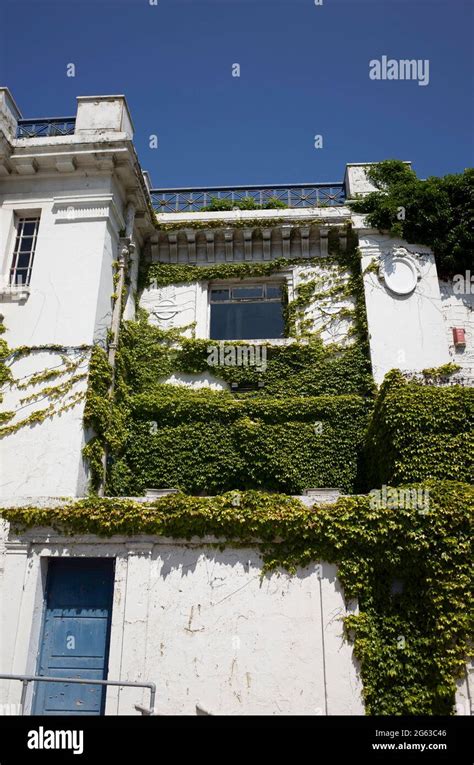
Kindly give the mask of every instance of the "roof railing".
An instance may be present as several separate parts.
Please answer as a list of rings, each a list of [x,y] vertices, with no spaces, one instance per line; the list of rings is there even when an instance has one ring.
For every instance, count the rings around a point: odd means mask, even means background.
[[[173,188],[155,188],[150,191],[153,207],[157,213],[198,212],[212,205],[214,199],[227,205],[230,210],[234,204],[237,209],[269,209],[281,207],[288,208],[328,207],[344,205],[345,199],[344,183],[300,183],[296,184],[287,184],[231,186],[191,187]]]
[[[16,138],[35,138],[48,137],[65,136],[74,134],[75,130],[76,116],[72,117],[51,118],[33,119],[18,119]]]

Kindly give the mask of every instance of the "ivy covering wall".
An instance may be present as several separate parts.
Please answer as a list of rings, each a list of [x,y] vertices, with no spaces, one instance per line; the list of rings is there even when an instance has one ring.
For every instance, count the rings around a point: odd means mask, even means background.
[[[357,454],[360,447],[366,419],[367,407],[360,395],[274,398],[266,396],[235,399],[230,393],[206,391],[198,392],[161,390],[135,396],[131,402],[131,414],[124,457],[112,466],[110,486],[114,494],[141,495],[148,486],[175,487],[190,492],[216,493],[234,488],[264,488],[297,494],[311,486],[341,486],[347,493],[353,490],[357,469]]]
[[[233,489],[264,489],[297,494],[312,486],[336,486],[348,493],[394,483],[433,477],[469,480],[472,415],[472,392],[459,386],[439,388],[406,381],[399,372],[390,374],[374,402],[374,387],[369,365],[365,312],[356,242],[349,230],[349,249],[341,253],[336,236],[331,235],[331,260],[351,275],[345,294],[355,296],[353,344],[324,345],[319,334],[308,330],[299,313],[321,296],[317,278],[302,283],[287,311],[295,341],[285,346],[267,346],[267,367],[209,365],[209,340],[190,339],[179,329],[164,331],[148,323],[148,313],[139,309],[136,321],[123,322],[117,359],[115,395],[111,400],[107,393],[112,375],[103,352],[97,349],[93,358],[85,421],[97,434],[84,450],[92,466],[93,485],[97,487],[102,479],[104,447],[108,453],[106,493],[119,496],[143,494],[148,487],[177,488],[190,493],[216,493]],[[191,280],[267,275],[284,267],[281,261],[270,263],[213,264],[205,267],[155,263],[142,265],[141,284],[161,286]],[[230,385],[238,386],[236,391],[199,391],[163,383],[171,374],[210,374]],[[248,393],[238,392],[242,385],[254,388]]]
[[[0,412],[0,439],[10,435],[22,429],[36,425],[61,414],[77,406],[86,396],[85,384],[88,378],[87,370],[91,347],[87,345],[67,346],[56,344],[47,344],[35,346],[22,346],[10,348],[5,340],[0,337],[0,404],[3,400],[3,392],[8,388],[18,391],[19,397],[14,409]],[[52,356],[56,362],[35,372],[17,377],[12,371],[15,363],[26,357],[48,355],[50,364]],[[0,320],[0,335],[4,334],[6,328]]]
[[[367,488],[391,483],[398,484],[435,477],[472,482],[474,477],[473,467],[474,451],[474,389],[458,385],[437,387],[415,380],[406,380],[398,370],[394,370],[386,376],[378,394],[368,430],[364,463]]]
[[[337,231],[330,236],[331,256],[326,261],[347,276],[328,291],[322,290],[320,280],[313,277],[299,284],[295,300],[286,307],[287,331],[293,339],[289,346],[267,346],[266,367],[210,364],[209,345],[216,342],[185,337],[184,329],[164,331],[149,324],[147,312],[139,310],[136,322],[123,322],[116,368],[116,394],[112,405],[121,427],[112,434],[101,418],[99,430],[108,452],[107,493],[118,495],[141,495],[150,487],[177,488],[190,493],[213,493],[236,489],[264,489],[297,494],[312,486],[337,486],[350,493],[357,487],[358,460],[374,387],[368,358],[364,303],[360,300],[361,280],[355,240],[349,230],[349,248],[341,253]],[[155,263],[142,265],[141,287],[228,278],[270,275],[292,264],[302,266],[302,258],[291,261],[283,259],[265,263],[225,263],[202,267]],[[304,309],[321,298],[331,299],[336,289],[344,297],[353,296],[356,304],[351,316],[353,331],[349,343],[324,345],[319,332],[313,331]],[[208,374],[228,384],[230,390],[218,391],[184,389],[164,382],[172,373]],[[232,384],[254,388],[249,393],[231,392]],[[86,406],[87,422],[93,426],[90,403]]]
[[[0,318],[0,405],[3,400],[3,395],[1,392],[5,385],[9,383],[11,379],[11,372],[6,362],[10,353],[7,342],[1,337],[5,332],[5,327],[3,322],[3,318]],[[3,422],[9,418],[9,413],[1,412],[0,415],[0,423]]]
[[[122,443],[112,456],[108,488],[112,494],[139,495],[152,486],[179,488],[191,492],[214,492],[237,488],[264,488],[297,493],[310,486],[340,486],[349,492],[354,490],[357,471],[357,458],[367,420],[368,404],[363,394],[371,390],[367,361],[360,348],[326,349],[319,338],[289,346],[267,347],[267,368],[209,365],[208,341],[181,338],[177,348],[177,331],[165,332],[149,325],[143,314],[138,322],[126,322],[122,332],[118,363],[117,401],[126,421]],[[192,390],[164,384],[163,380],[175,372],[197,374],[205,371],[230,384],[257,386],[252,392],[234,394],[229,391]]]

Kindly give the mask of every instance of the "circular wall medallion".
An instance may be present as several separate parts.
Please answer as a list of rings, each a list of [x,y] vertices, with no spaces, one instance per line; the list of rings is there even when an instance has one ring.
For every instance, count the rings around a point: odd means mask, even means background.
[[[140,306],[146,309],[148,313],[154,316],[158,322],[161,321],[170,321],[176,316],[179,311],[179,309],[173,297],[163,297],[163,292],[161,291],[150,290],[145,292],[144,292],[140,301]]]
[[[396,256],[388,259],[384,262],[382,275],[387,287],[394,293],[400,295],[407,295],[415,290],[419,277],[419,274],[415,265],[412,261],[404,257]]]
[[[159,320],[164,321],[169,321],[175,317],[178,312],[178,309],[174,301],[170,300],[162,300],[155,306],[152,312]]]

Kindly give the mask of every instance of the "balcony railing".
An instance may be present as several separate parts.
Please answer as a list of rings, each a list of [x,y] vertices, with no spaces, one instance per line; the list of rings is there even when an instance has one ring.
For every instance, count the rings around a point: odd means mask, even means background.
[[[230,210],[232,204],[238,205],[245,200],[251,200],[262,208],[277,199],[286,208],[328,207],[344,205],[345,199],[344,185],[340,183],[316,183],[314,184],[289,184],[256,186],[230,186],[199,188],[179,188],[169,189],[163,188],[151,190],[152,203],[155,210],[160,213],[185,212],[197,212],[210,205],[213,199],[229,202]]]
[[[66,117],[63,118],[27,119],[22,119],[18,121],[16,138],[35,138],[72,135],[75,131],[75,117]]]

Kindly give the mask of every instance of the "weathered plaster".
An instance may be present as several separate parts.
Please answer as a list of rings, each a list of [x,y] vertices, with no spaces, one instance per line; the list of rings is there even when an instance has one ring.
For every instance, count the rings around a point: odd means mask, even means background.
[[[347,608],[336,575],[336,567],[323,562],[299,570],[294,577],[282,572],[261,577],[261,558],[256,548],[218,550],[197,540],[186,542],[146,536],[125,540],[119,537],[106,540],[91,536],[63,537],[47,529],[37,529],[11,539],[3,553],[2,634],[0,665],[5,672],[34,672],[38,649],[46,559],[50,556],[115,556],[116,570],[109,668],[108,678],[135,681],[154,681],[157,685],[156,711],[161,714],[196,714],[196,704],[214,714],[362,714],[361,685],[351,646],[342,638],[342,617],[356,608],[352,603]],[[108,691],[106,714],[137,714],[134,704],[148,705],[147,690],[125,688]],[[0,682],[0,703],[18,704],[20,684]]]

